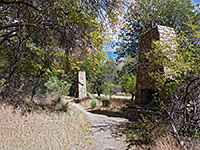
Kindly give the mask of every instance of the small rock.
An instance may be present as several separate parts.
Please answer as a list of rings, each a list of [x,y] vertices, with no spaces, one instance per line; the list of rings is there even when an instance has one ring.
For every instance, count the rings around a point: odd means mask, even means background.
[[[111,147],[107,148],[104,148],[104,150],[115,150],[115,148],[109,148]]]

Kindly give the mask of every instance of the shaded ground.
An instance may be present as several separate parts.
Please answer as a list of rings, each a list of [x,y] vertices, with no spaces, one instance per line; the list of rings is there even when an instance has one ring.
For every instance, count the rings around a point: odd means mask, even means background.
[[[105,115],[109,117],[123,117],[121,113],[108,110],[92,110],[88,112],[95,114]]]
[[[119,133],[119,127],[121,124],[125,124],[128,123],[128,120],[124,118],[121,118],[119,114],[118,115],[117,117],[114,117],[111,115],[109,115],[113,117],[110,117],[103,115],[95,114],[99,112],[97,111],[93,112],[95,111],[88,112],[84,107],[79,104],[72,104],[77,108],[85,115],[86,115],[89,120],[91,124],[91,128],[90,132],[91,132],[90,138],[92,139],[94,144],[93,144],[89,150],[126,150],[127,148],[128,143],[124,140],[126,140],[126,136],[121,133]],[[117,114],[113,114],[114,116]]]

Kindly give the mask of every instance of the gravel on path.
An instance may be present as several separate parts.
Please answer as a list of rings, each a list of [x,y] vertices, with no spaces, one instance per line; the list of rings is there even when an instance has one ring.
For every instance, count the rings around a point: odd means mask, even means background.
[[[86,150],[126,150],[126,146],[127,144],[123,138],[117,134],[117,130],[118,126],[122,123],[128,122],[128,120],[124,118],[114,117],[108,117],[104,115],[93,114],[89,112],[82,106],[80,104],[74,103],[73,105],[78,109],[85,115],[86,115],[88,119],[91,124],[91,131],[90,129],[91,134],[90,137],[93,141],[94,145],[90,147],[92,148]]]

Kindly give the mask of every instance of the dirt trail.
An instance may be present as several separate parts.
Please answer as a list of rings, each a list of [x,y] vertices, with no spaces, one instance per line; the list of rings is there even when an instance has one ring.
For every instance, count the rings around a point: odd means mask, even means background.
[[[86,115],[89,120],[91,124],[91,139],[92,139],[94,144],[92,148],[87,150],[125,150],[126,148],[127,143],[117,134],[117,129],[119,124],[122,123],[128,122],[128,120],[123,118],[115,117],[108,117],[104,115],[93,114],[87,111],[84,107],[79,104],[73,104],[75,107],[79,109],[82,113]]]

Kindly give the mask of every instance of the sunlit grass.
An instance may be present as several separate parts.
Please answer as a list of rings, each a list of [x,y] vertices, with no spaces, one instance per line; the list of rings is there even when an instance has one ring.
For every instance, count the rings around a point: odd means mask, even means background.
[[[85,143],[84,142],[86,133],[88,129],[89,125],[85,116],[76,110],[71,110],[69,116],[69,113],[51,113],[43,112],[39,113],[33,112],[22,116],[17,110],[13,110],[12,106],[3,105],[0,106],[0,149],[3,150],[70,150],[73,148],[79,147],[80,149],[84,149]]]
[[[122,107],[126,106],[127,104],[131,103],[131,101],[129,97],[123,97],[123,98],[115,96],[116,97],[112,97],[110,101],[111,102],[109,106],[110,107],[105,107],[100,109],[102,110],[107,109],[105,110],[110,110],[118,112],[120,111]],[[91,105],[92,99],[84,99],[86,100],[82,100],[81,99],[80,104],[89,109],[91,109]],[[98,100],[96,104],[96,105],[95,109],[99,109],[102,105],[102,100]],[[104,98],[103,96],[102,98]]]

